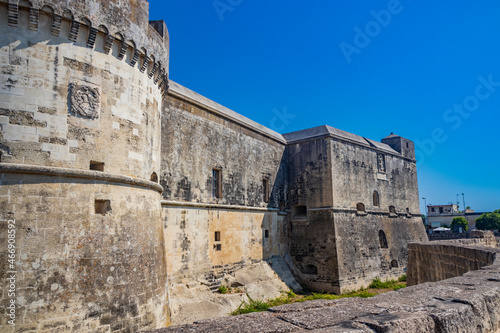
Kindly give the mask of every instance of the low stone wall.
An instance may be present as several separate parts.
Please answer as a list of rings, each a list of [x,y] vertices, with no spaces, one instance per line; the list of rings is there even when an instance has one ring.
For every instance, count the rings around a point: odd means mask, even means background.
[[[463,245],[457,242],[433,242],[410,244],[410,264],[415,260],[422,260],[420,269],[428,265],[427,271],[442,270],[448,274],[462,268],[474,269],[462,275],[438,282],[416,285],[370,298],[349,298],[333,301],[321,300],[285,305],[272,308],[267,312],[197,322],[192,325],[177,326],[153,331],[157,333],[174,332],[341,332],[359,333],[388,332],[500,332],[500,255],[500,249],[476,246],[485,240],[472,240],[475,245]],[[431,263],[437,261],[439,265]]]
[[[470,271],[477,270],[485,266],[491,265],[494,261],[498,252],[495,248],[488,249],[479,246],[484,239],[468,239],[460,241],[469,245],[463,245],[457,242],[449,242],[415,243],[409,244],[409,262],[407,274],[407,282],[408,286],[416,285],[427,282],[435,282],[455,277],[460,276]]]

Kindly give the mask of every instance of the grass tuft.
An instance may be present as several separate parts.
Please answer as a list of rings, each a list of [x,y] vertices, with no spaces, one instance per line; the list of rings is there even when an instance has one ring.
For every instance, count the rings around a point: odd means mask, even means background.
[[[243,301],[237,309],[230,314],[235,315],[256,312],[267,311],[269,308],[281,305],[312,300],[324,299],[327,300],[334,300],[349,297],[356,297],[367,298],[372,297],[382,292],[386,292],[386,289],[397,290],[406,287],[406,275],[396,280],[391,280],[383,282],[378,278],[372,281],[368,289],[362,288],[356,291],[347,292],[341,295],[322,293],[313,293],[305,295],[296,295],[293,291],[283,292],[281,296],[267,301],[252,299],[246,290],[245,290],[248,300]]]

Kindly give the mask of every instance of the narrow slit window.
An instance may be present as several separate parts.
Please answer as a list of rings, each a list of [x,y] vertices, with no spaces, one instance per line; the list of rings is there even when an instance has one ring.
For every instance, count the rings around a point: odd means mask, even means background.
[[[380,230],[379,233],[379,237],[380,247],[383,248],[388,248],[388,244],[385,232],[382,230]]]
[[[270,198],[269,189],[270,191],[269,179],[263,179],[263,201],[267,203],[269,202],[269,196]]]
[[[220,242],[221,240],[221,232],[219,231],[215,231],[215,240],[216,242]]]
[[[103,162],[91,161],[90,162],[90,170],[99,171],[104,171],[104,166],[105,164]]]
[[[379,193],[376,191],[374,191],[373,194],[373,206],[375,207],[379,207],[380,205],[380,200]]]
[[[269,238],[269,230],[265,230],[265,238]]]
[[[216,198],[222,198],[222,170],[218,169],[213,169],[212,172],[212,183],[213,197]]]

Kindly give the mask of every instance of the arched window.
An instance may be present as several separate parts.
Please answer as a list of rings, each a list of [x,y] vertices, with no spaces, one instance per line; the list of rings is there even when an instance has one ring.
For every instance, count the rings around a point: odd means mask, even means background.
[[[392,259],[391,266],[393,268],[398,268],[399,266],[399,265],[396,259],[394,259],[393,261]]]
[[[373,194],[373,206],[378,207],[380,206],[380,200],[379,195],[377,191],[374,191]]]
[[[158,180],[158,177],[156,173],[154,171],[151,175],[150,181],[151,180],[152,182],[156,182],[157,184]]]
[[[388,248],[388,244],[385,232],[382,230],[379,231],[379,235],[380,247],[383,248]]]
[[[356,207],[357,207],[357,211],[360,212],[365,212],[365,205],[362,203],[358,203]]]

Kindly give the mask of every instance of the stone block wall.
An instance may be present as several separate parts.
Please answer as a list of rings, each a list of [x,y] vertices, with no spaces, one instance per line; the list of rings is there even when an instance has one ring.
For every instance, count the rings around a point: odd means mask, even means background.
[[[78,26],[76,42],[69,42],[72,21],[62,21],[59,36],[54,36],[52,30],[54,15],[42,11],[39,16],[39,26],[37,32],[29,29],[29,10],[21,8],[18,13],[17,27],[0,24],[0,67],[3,73],[0,85],[0,124],[1,128],[0,147],[2,162],[63,167],[89,170],[91,161],[104,163],[104,171],[118,174],[150,179],[153,172],[160,173],[160,111],[162,95],[156,84],[155,79],[142,72],[138,60],[132,67],[134,50],[125,48],[124,61],[117,57],[122,44],[114,39],[110,47],[111,55],[99,49],[106,41],[106,34],[98,33],[95,37],[95,49],[87,46],[90,29],[84,25]],[[8,14],[7,7],[0,2],[0,15],[6,23]]]
[[[264,260],[274,256],[284,256],[287,251],[286,245],[287,227],[286,216],[280,215],[276,211],[256,210],[246,207],[233,208],[229,206],[224,208],[205,206],[172,205],[164,202],[162,207],[163,211],[165,243],[165,249],[167,257],[167,271],[170,283],[186,283],[191,280],[203,279],[207,276],[216,275],[219,268],[228,265],[244,263],[250,263],[256,260]],[[219,236],[219,241],[215,238],[216,231]]]
[[[490,265],[494,262],[498,251],[495,249],[496,245],[496,241],[493,236],[493,244],[488,238],[484,238],[448,241],[435,241],[431,243],[413,243],[409,244],[409,252],[410,250],[407,280],[408,285],[415,285],[427,282],[435,282],[462,275],[467,272],[480,269],[482,267]],[[491,247],[491,250],[485,247]]]
[[[168,299],[165,287],[167,281],[163,234],[160,222],[160,186],[155,183],[123,176],[119,177],[94,171],[78,171],[48,167],[40,168],[9,164],[0,164],[0,244],[2,248],[0,259],[7,264],[7,231],[9,220],[15,221],[15,244],[16,252],[14,269],[16,278],[16,330],[29,332],[50,331],[97,332],[129,330],[136,331],[142,328],[157,328],[169,323]],[[7,270],[1,269],[1,296],[0,311],[4,314],[9,303]],[[0,331],[7,332],[11,326],[7,324],[8,317],[4,315],[0,317]],[[96,201],[106,202],[105,211],[97,212]]]

